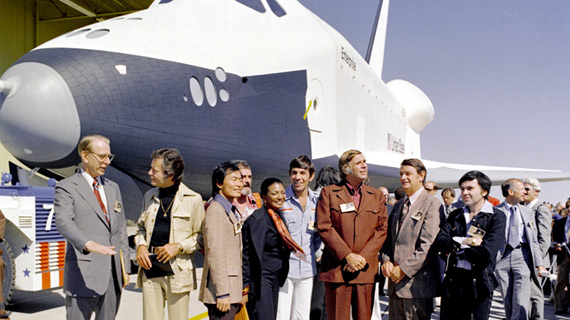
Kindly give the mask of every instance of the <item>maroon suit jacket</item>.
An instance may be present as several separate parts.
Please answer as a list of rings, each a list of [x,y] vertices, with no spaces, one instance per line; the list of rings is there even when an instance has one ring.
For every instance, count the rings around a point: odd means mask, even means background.
[[[340,184],[323,188],[317,205],[317,224],[321,238],[325,244],[325,250],[322,257],[320,280],[328,282],[358,284],[373,283],[378,270],[378,253],[384,242],[387,231],[387,216],[384,196],[379,190],[366,185],[362,185],[362,194],[358,211],[341,212],[341,204],[352,203],[352,199],[343,180]],[[364,269],[354,273],[342,270],[346,264],[345,257],[350,253],[356,253],[362,255],[368,263]]]

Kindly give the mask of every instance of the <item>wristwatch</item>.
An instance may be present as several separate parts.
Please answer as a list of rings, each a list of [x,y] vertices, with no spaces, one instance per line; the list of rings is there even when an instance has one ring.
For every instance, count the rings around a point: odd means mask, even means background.
[[[475,242],[474,238],[471,238],[471,246],[475,246]]]
[[[183,249],[183,246],[179,243],[177,243],[178,248],[178,252],[177,252],[178,254],[182,253]]]

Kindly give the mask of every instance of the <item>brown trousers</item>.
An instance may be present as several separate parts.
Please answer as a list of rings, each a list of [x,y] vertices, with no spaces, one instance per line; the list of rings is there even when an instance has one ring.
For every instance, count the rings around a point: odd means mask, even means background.
[[[352,318],[355,320],[370,320],[372,313],[372,300],[373,284],[350,284],[325,282],[325,302],[327,313],[327,317],[330,319],[350,319],[350,308],[352,305]]]

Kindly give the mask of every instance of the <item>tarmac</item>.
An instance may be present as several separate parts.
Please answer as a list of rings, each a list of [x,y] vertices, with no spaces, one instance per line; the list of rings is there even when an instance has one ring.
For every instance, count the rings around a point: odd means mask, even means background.
[[[65,319],[64,297],[63,290],[60,288],[50,290],[35,292],[22,291],[16,290],[7,309],[13,312],[10,318],[13,320],[29,320],[33,319],[50,320],[58,320]],[[142,319],[142,293],[140,289],[134,289],[134,284],[136,280],[136,275],[130,275],[130,283],[123,292],[120,308],[116,319],[123,320]],[[202,303],[198,301],[198,290],[191,292],[191,301],[189,305],[189,320],[207,319],[206,309]],[[499,293],[495,290],[490,319],[496,320],[500,320],[505,318],[502,301]],[[562,315],[554,315],[554,305],[545,298],[545,319],[548,320],[570,320],[570,314]],[[381,295],[380,302],[382,313],[382,320],[388,320],[388,298]],[[439,308],[437,308],[430,319],[439,319]],[[198,281],[198,288],[201,279],[202,269],[197,269]],[[166,313],[165,319],[169,319]]]

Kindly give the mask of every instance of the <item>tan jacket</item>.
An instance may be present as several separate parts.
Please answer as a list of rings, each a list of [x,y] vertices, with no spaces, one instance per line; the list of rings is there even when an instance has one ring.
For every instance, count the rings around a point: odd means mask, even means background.
[[[204,266],[201,285],[200,289],[199,300],[206,304],[216,304],[216,297],[229,294],[230,298],[230,303],[240,303],[242,296],[243,283],[242,270],[242,234],[234,232],[234,226],[239,223],[233,214],[227,214],[221,204],[214,200],[207,210],[204,222],[204,239],[205,255]]]
[[[169,243],[178,243],[182,245],[183,251],[170,261],[174,275],[170,277],[171,289],[173,293],[179,293],[197,289],[195,266],[194,265],[194,252],[199,249],[199,238],[202,232],[202,223],[204,219],[204,208],[201,196],[181,183],[174,199],[171,214],[171,226]],[[148,247],[152,234],[156,217],[160,204],[158,197],[159,188],[153,188],[146,193],[143,200],[143,207],[141,215],[137,223],[138,230],[135,238],[136,246],[144,245]],[[137,287],[142,287],[142,279],[143,269],[140,267],[137,280]]]
[[[406,215],[398,233],[398,226],[404,203],[404,199],[397,202],[389,219],[388,234],[385,244],[382,249],[382,259],[384,263],[389,261],[400,267],[406,275],[403,280],[396,284],[391,281],[388,282],[388,294],[396,293],[398,297],[407,299],[420,298],[430,298],[435,297],[441,280],[441,272],[436,250],[432,245],[439,231],[441,202],[427,192],[423,190]]]

